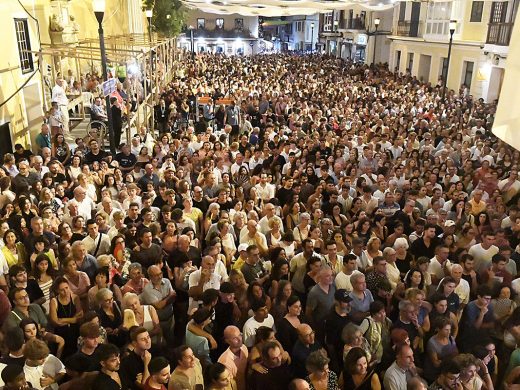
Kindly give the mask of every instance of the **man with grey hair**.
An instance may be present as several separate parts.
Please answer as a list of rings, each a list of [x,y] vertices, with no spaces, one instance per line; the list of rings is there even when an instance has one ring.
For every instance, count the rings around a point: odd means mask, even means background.
[[[334,305],[334,298],[336,289],[333,283],[333,273],[330,267],[326,266],[323,266],[318,273],[318,283],[312,287],[308,294],[307,299],[306,309],[305,313],[311,324],[316,331],[316,338],[324,345],[324,321],[326,317],[330,312]]]
[[[156,265],[152,265],[147,268],[147,273],[150,279],[150,283],[146,284],[140,296],[141,302],[146,305],[151,305],[156,309],[161,325],[168,329],[172,329],[173,323],[173,301],[176,297],[176,293],[168,279],[164,278],[161,268]],[[173,332],[164,333],[166,337]]]
[[[248,220],[246,227],[247,231],[246,235],[241,236],[240,240],[240,244],[256,245],[262,253],[266,253],[268,251],[267,240],[264,234],[259,231],[258,226],[258,222],[252,219]]]
[[[34,155],[31,160],[32,170],[34,172],[40,176],[38,177],[42,177],[45,173],[49,172],[49,170],[47,166],[43,165],[43,158],[39,155]]]
[[[455,293],[459,296],[460,304],[460,310],[469,303],[470,295],[470,286],[467,280],[462,278],[463,272],[463,267],[459,264],[452,264],[450,275],[452,276],[456,283]]]
[[[78,215],[82,216],[86,220],[90,219],[92,215],[92,211],[95,210],[95,204],[90,197],[87,196],[86,190],[83,187],[79,186],[74,189],[73,194],[74,192],[74,198],[69,201],[69,203],[73,203],[77,204],[78,208]]]
[[[259,223],[260,233],[261,231],[264,235],[268,233],[270,229],[269,223],[271,219],[279,220],[278,221],[280,224],[280,229],[283,234],[284,231],[283,222],[280,217],[275,214],[276,208],[274,204],[270,203],[266,203],[263,208],[264,216],[260,219]]]
[[[49,147],[45,147],[41,149],[41,155],[43,159],[44,164],[46,164],[46,165],[50,162],[52,157],[51,148]]]
[[[366,278],[364,274],[360,273],[354,273],[350,276],[350,280],[352,287],[352,292],[348,295],[352,298],[350,315],[355,323],[360,324],[362,320],[370,315],[370,305],[374,300],[373,296],[370,290],[367,289]]]
[[[388,247],[383,250],[383,256],[387,262],[386,271],[386,275],[389,281],[392,288],[392,292],[396,290],[397,285],[401,280],[400,275],[400,271],[396,264],[396,253],[395,249],[391,247]]]
[[[399,316],[397,320],[393,323],[393,328],[397,328],[404,329],[408,334],[410,341],[410,345],[415,352],[419,352],[418,349],[420,345],[421,340],[424,335],[424,331],[418,322],[417,312],[414,304],[407,300],[401,300],[399,304]]]
[[[19,172],[12,180],[12,185],[15,192],[21,192],[24,188],[27,189],[31,187],[36,181],[40,180],[38,174],[29,170],[29,164],[27,160],[21,160],[18,165]]]

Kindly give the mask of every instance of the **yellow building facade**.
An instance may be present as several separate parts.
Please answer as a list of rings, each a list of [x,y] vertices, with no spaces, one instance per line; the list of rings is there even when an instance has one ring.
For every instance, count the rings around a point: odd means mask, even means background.
[[[98,38],[98,24],[90,1],[78,0],[19,0],[5,0],[0,2],[0,23],[3,33],[0,42],[0,127],[0,153],[5,154],[14,144],[19,143],[30,146],[32,140],[39,132],[45,108],[49,102],[50,89],[58,72],[65,76],[71,71],[77,81],[80,74],[95,70],[100,71],[100,55],[87,55],[99,48],[99,43],[91,45],[90,50],[85,42],[95,42]],[[139,0],[107,0],[103,24],[105,36],[115,36],[146,33],[147,22]],[[63,48],[64,57],[46,55],[51,51],[55,53],[58,48]],[[77,50],[79,60],[70,57],[70,50]],[[41,50],[43,54],[37,54]]]
[[[391,68],[404,73],[408,72],[420,79],[436,85],[439,81],[447,64],[450,21],[456,21],[457,25],[453,38],[452,50],[447,80],[447,87],[458,92],[463,83],[475,98],[481,98],[490,103],[500,95],[509,51],[509,42],[517,15],[518,1],[514,0],[502,1],[487,1],[453,0],[451,1],[419,2],[407,1],[400,2],[394,9],[392,35],[387,36],[391,41],[389,64]]]

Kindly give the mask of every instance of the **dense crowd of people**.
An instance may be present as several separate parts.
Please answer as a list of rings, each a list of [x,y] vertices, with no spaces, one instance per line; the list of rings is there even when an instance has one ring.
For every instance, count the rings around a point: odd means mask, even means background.
[[[3,353],[0,362],[1,378],[7,390],[32,387],[38,389],[237,389],[387,389],[513,389],[520,385],[520,311],[517,298],[520,287],[520,183],[518,173],[519,152],[491,135],[496,104],[474,99],[464,87],[441,100],[441,85],[424,84],[409,74],[392,73],[383,65],[372,67],[323,56],[278,54],[241,57],[201,54],[180,66],[173,81],[163,88],[156,109],[155,133],[142,127],[112,156],[94,133],[67,145],[62,127],[44,123],[32,152],[17,144],[13,154],[4,155],[0,175],[0,317]]]

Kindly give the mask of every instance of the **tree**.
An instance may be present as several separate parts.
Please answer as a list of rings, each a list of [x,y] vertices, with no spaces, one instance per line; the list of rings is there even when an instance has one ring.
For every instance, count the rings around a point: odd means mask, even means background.
[[[152,26],[153,30],[159,33],[159,35],[166,37],[172,37],[176,36],[180,33],[185,22],[186,14],[186,10],[180,0],[143,0],[143,9],[153,9]]]

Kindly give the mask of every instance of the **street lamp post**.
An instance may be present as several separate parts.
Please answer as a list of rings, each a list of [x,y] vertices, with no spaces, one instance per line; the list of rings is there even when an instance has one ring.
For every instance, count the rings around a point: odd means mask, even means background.
[[[381,20],[379,19],[381,18],[375,18],[374,21],[375,28],[374,37],[374,45],[373,54],[373,58],[372,63],[374,67],[375,65],[375,56],[376,52],[377,34],[378,28]]]
[[[315,52],[313,47],[314,43],[313,44],[314,40],[313,39],[314,35],[314,31],[315,23],[313,22],[311,22],[311,53]]]
[[[445,95],[447,87],[447,81],[449,69],[451,54],[453,40],[453,36],[457,26],[457,21],[453,20],[451,20],[449,24],[450,39],[449,40],[448,52],[447,63],[446,68],[443,75],[443,83],[442,88],[443,86],[442,95],[442,100],[444,103],[445,97]]]
[[[339,22],[338,20],[334,20],[333,24],[334,28],[334,32],[338,32]],[[339,47],[339,39],[336,39],[336,57],[338,57]],[[331,49],[329,54],[332,55],[332,51]]]
[[[101,57],[102,67],[103,74],[105,81],[108,81],[108,72],[106,54],[105,44],[104,39],[104,32],[102,24],[104,16],[105,8],[105,0],[93,0],[93,8],[95,16],[98,22],[98,32],[99,36]],[[110,93],[105,97],[106,101],[106,108],[108,123],[109,136],[109,140],[110,150],[114,155],[116,151],[115,146],[115,142],[111,108],[110,101]],[[101,140],[102,145],[104,140]]]
[[[149,43],[150,68],[149,76],[150,84],[150,93],[152,97],[151,100],[153,106],[154,103],[154,90],[152,81],[154,80],[153,73],[154,69],[153,65],[152,38],[152,23],[153,9],[146,9],[145,14],[148,21]],[[151,113],[151,124],[150,129],[154,135],[155,125],[154,111],[152,108]],[[146,84],[146,78],[145,81]]]
[[[190,25],[188,28],[190,31],[190,36],[191,54],[193,60],[195,56],[194,45],[194,35],[193,31],[194,27]]]

